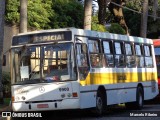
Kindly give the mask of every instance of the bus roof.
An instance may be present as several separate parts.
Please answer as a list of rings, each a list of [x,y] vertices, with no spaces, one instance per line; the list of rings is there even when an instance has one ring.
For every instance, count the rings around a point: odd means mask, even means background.
[[[12,43],[13,46],[18,45],[22,45],[29,43],[33,43],[34,40],[34,43],[43,42],[48,41],[46,40],[51,41],[48,39],[44,39],[42,38],[47,38],[48,35],[50,37],[48,38],[64,38],[66,40],[66,38],[68,38],[67,40],[72,40],[72,36],[74,35],[81,36],[85,36],[89,38],[109,39],[114,40],[118,40],[129,41],[133,42],[142,43],[153,44],[153,43],[152,39],[137,37],[125,35],[116,34],[112,33],[104,32],[100,32],[88,30],[73,28],[63,28],[59,29],[53,29],[47,30],[33,31],[25,33],[21,33],[17,35],[13,36]],[[66,37],[61,37],[62,35],[58,33],[66,33],[65,35]],[[67,36],[68,32],[70,35],[70,37]],[[54,39],[57,40],[59,39]],[[62,40],[64,39],[60,39]],[[41,39],[38,39],[39,38]],[[42,39],[44,40],[41,40]]]

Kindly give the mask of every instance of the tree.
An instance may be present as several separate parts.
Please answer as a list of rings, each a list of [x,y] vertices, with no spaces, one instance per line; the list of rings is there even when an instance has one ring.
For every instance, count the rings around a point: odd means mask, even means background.
[[[123,28],[125,29],[127,35],[128,34],[129,34],[127,25],[126,24],[123,13],[122,8],[123,4],[124,6],[125,1],[123,0],[98,0],[99,10],[98,16],[99,22],[100,24],[105,25],[106,23],[106,18],[105,20],[106,16],[106,10],[107,4],[109,4],[108,8],[110,11],[114,16],[114,18],[115,22],[119,23],[122,27]]]
[[[91,30],[99,31],[102,32],[106,32],[107,31],[105,26],[101,24],[99,24],[98,17],[99,16],[96,15],[92,16]]]
[[[20,16],[19,9],[20,4],[19,0],[7,0],[6,3],[6,9],[5,13],[6,11],[5,18],[5,22],[13,25],[20,23],[19,22],[20,17],[18,16]]]
[[[142,37],[146,37],[147,35],[147,28],[148,14],[148,0],[144,0],[143,3],[143,10],[142,8],[143,12],[141,13],[143,13],[141,17],[141,27],[140,36]]]
[[[3,46],[4,32],[4,20],[5,6],[5,0],[0,0],[0,103],[3,103],[3,93],[2,78],[2,58],[3,54],[2,56]]]
[[[27,31],[27,20],[28,22],[27,15],[27,6],[28,0],[20,0],[20,30],[19,28],[20,33],[28,32]]]
[[[27,10],[28,14],[27,18],[28,16],[28,27],[30,27],[36,29],[47,29],[51,28],[49,24],[51,22],[50,19],[51,18],[52,18],[54,11],[52,9],[52,0],[28,0],[28,8]],[[7,0],[6,5],[6,10],[5,19],[6,23],[13,25],[19,25],[20,21],[20,0]]]
[[[53,14],[54,16],[54,10],[52,8],[53,5],[52,0],[28,0],[28,23],[29,27],[35,28],[38,29],[50,29],[51,27],[50,23],[54,22],[50,19],[54,17]]]
[[[124,18],[129,29],[130,35],[135,36],[140,36],[140,28],[141,14],[140,14],[142,7],[141,0],[132,0],[130,1],[126,1],[125,5],[126,7],[136,11],[137,11],[139,12],[134,12],[130,10],[126,9],[123,9],[124,17]]]
[[[106,16],[106,13],[107,3],[108,5],[111,0],[98,0],[99,9],[98,14],[99,25],[100,24],[105,25],[106,23],[106,18],[105,20]]]
[[[126,34],[125,30],[117,23],[112,23],[108,30],[110,33],[122,34]]]
[[[108,9],[109,7],[110,12],[114,15],[114,18],[115,22],[119,23],[121,26],[126,32],[126,34],[129,34],[128,28],[125,21],[124,17],[123,10],[122,6],[125,4],[125,0],[111,0],[111,4],[110,2]]]
[[[53,17],[50,18],[50,24],[51,28],[61,28],[70,27],[83,28],[83,23],[84,9],[82,4],[76,0],[53,0],[52,10],[54,11]]]
[[[92,30],[91,29],[91,23],[92,9],[92,0],[85,0],[84,9],[84,29]]]

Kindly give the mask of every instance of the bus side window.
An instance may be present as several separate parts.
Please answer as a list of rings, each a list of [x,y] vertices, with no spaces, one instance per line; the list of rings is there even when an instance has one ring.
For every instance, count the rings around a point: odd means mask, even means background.
[[[81,81],[82,80],[83,80],[87,77],[89,70],[88,58],[87,53],[87,48],[86,44],[76,44],[76,49],[77,63],[79,73]]]
[[[123,49],[124,51],[123,47],[123,43],[119,42],[115,42],[114,44],[115,52],[115,63],[116,67],[125,67],[125,59],[124,53]]]
[[[89,46],[89,50],[90,56],[91,66],[94,68],[99,68],[103,67],[104,61],[104,57],[102,53],[100,53],[100,49],[99,42],[96,40],[89,40],[89,44],[88,42]]]
[[[151,46],[144,45],[144,49],[145,61],[145,67],[153,67],[153,62],[151,52]]]
[[[125,43],[126,59],[126,63],[127,67],[135,67],[136,66],[135,61],[136,63],[135,58],[133,51],[132,44],[130,43]]]
[[[144,67],[144,57],[143,56],[142,45],[136,44],[135,47],[136,61],[136,63],[137,67],[141,67],[139,68]]]
[[[112,47],[113,49],[112,45],[112,41],[103,41],[102,45],[103,44],[104,55],[106,66],[107,67],[114,67],[114,63],[113,52]]]

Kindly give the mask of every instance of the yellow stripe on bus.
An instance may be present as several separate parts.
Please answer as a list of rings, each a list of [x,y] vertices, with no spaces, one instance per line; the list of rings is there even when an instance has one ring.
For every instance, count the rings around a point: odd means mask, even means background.
[[[138,73],[134,72],[136,73],[89,73],[86,78],[85,80],[80,80],[81,85],[91,85],[96,84],[94,85],[99,84],[111,84],[122,83],[137,82],[156,80],[157,80],[157,73],[155,72],[142,73]]]

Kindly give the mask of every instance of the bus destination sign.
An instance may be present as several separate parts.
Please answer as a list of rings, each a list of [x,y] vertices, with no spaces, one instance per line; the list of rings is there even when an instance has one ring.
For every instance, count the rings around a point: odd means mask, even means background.
[[[45,41],[60,40],[64,40],[64,34],[56,34],[52,35],[53,34],[49,35],[35,36],[34,40],[35,39],[34,41],[37,42],[42,41],[46,42]]]
[[[71,40],[71,31],[65,31],[61,32],[55,32],[43,33],[31,34],[18,36],[14,36],[12,41],[12,45],[21,45],[33,43],[39,43],[53,41],[59,41],[64,40],[62,41],[67,41]]]

